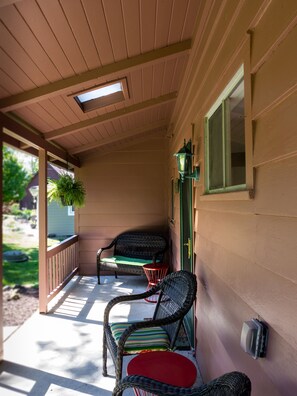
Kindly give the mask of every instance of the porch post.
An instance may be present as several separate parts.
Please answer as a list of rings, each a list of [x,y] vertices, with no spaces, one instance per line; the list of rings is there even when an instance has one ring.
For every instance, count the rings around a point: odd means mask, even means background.
[[[1,257],[0,272],[0,291],[1,289],[0,296],[0,361],[4,360],[3,359],[3,295],[2,291],[3,285],[2,278],[3,280],[3,267],[2,250],[3,238],[2,231],[2,227],[1,225],[0,232],[0,253]],[[1,188],[2,190],[3,170],[3,127],[4,126],[0,125],[0,135],[1,151],[0,158],[1,162],[0,177],[0,182]],[[1,222],[3,218],[2,208],[3,202],[2,195],[2,191],[1,189],[0,200],[0,210]]]
[[[39,151],[39,186],[38,209],[38,219],[39,241],[39,313],[47,313],[47,299],[48,289],[47,264],[46,260],[47,252],[47,151],[40,148]]]

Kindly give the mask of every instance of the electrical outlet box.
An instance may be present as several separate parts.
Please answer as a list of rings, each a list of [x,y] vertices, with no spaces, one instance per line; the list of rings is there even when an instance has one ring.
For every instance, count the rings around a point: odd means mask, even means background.
[[[241,335],[241,339],[240,343],[242,348],[245,352],[249,354],[255,359],[266,356],[267,343],[268,339],[268,326],[263,322],[257,319],[253,319],[245,322],[243,324]]]

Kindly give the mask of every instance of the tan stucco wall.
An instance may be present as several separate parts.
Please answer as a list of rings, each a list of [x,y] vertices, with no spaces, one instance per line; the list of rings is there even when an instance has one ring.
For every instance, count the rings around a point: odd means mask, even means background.
[[[78,223],[77,230],[80,237],[80,274],[96,274],[96,253],[99,248],[106,246],[120,233],[130,230],[146,230],[167,233],[167,178],[167,150],[168,140],[162,133],[159,137],[149,138],[144,142],[119,150],[115,150],[107,154],[90,156],[84,159],[82,168],[78,170],[77,175],[84,181],[87,193],[86,204],[84,208],[77,210]]]
[[[194,43],[190,61],[172,122],[174,127],[171,143],[171,154],[181,147],[184,138],[192,138],[191,122],[195,124],[193,139],[196,146],[196,161],[200,159],[203,172],[203,119],[210,106],[229,81],[240,64],[244,62],[246,84],[251,86],[251,96],[246,96],[248,138],[247,142],[251,155],[248,159],[248,178],[250,187],[254,186],[255,199],[231,199],[203,200],[203,174],[200,182],[194,184],[194,223],[195,269],[199,282],[199,289],[196,310],[197,327],[196,331],[197,355],[205,381],[232,370],[244,371],[252,380],[253,396],[295,395],[297,391],[297,317],[296,313],[297,293],[297,208],[296,204],[297,192],[297,58],[296,54],[297,36],[296,18],[297,14],[297,1],[206,1],[201,9],[201,24],[197,29],[198,35]],[[269,338],[267,358],[254,360],[240,348],[240,335],[243,322],[252,318],[261,318],[269,324]],[[176,222],[171,227],[174,266],[179,267],[179,201],[175,198],[176,210]],[[171,162],[171,175],[177,177],[174,161]]]

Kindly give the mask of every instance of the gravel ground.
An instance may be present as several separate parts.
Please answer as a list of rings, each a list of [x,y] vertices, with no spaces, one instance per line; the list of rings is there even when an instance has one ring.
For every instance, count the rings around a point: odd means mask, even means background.
[[[23,324],[38,308],[38,289],[30,287],[16,286],[14,288],[4,287],[3,290],[3,314],[4,326],[15,326]]]

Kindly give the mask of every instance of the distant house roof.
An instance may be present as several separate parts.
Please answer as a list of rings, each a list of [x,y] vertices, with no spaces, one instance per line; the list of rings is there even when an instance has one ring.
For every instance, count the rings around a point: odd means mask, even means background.
[[[20,208],[33,209],[34,206],[33,201],[33,197],[29,189],[34,186],[38,186],[39,182],[39,172],[37,171],[36,173],[31,179],[28,184],[26,188],[26,193],[25,197],[21,200],[20,201]],[[59,179],[62,174],[66,172],[65,169],[60,168],[56,166],[55,166],[48,162],[47,167],[47,178],[56,180]]]

